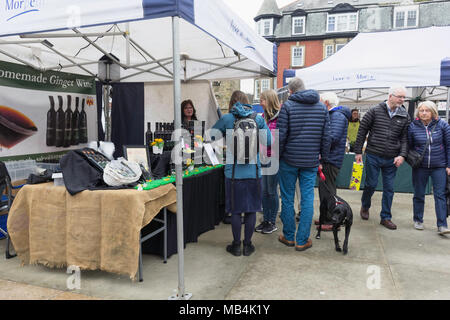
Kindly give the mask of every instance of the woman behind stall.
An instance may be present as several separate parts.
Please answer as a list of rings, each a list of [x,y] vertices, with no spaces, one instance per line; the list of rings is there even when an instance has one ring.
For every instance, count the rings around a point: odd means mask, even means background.
[[[274,232],[278,229],[276,226],[276,219],[279,207],[278,182],[279,184],[278,173],[270,174],[262,175],[262,191],[263,197],[262,201],[264,221],[255,228],[255,232],[260,232],[264,234],[270,234]],[[280,103],[277,94],[274,90],[266,90],[260,94],[260,103],[264,110],[264,114],[265,120],[272,134],[272,138],[273,140],[280,108]],[[269,158],[273,155],[271,147],[267,147],[267,155]],[[266,165],[262,167],[270,167],[270,162]]]
[[[196,111],[193,103],[192,100],[188,99],[186,100],[185,100],[181,103],[182,117],[182,124],[185,126],[187,126],[189,122],[190,121],[194,120],[198,120],[196,115]]]
[[[226,163],[225,168],[225,182],[226,212],[231,214],[231,221],[233,237],[233,242],[225,249],[230,253],[236,256],[241,256],[241,231],[242,227],[241,216],[244,212],[244,229],[243,252],[244,256],[249,256],[256,250],[251,241],[256,222],[256,212],[261,210],[262,197],[261,186],[261,166],[258,154],[257,164],[235,164],[234,181],[232,177],[233,163]],[[234,91],[230,99],[229,108],[229,113],[221,117],[212,128],[218,129],[226,139],[227,128],[233,130],[236,119],[247,117],[253,113],[247,97],[242,91]],[[261,116],[257,115],[255,119],[258,126],[259,130],[265,130],[267,135],[267,141],[260,142],[269,146],[271,142],[271,137],[269,129]],[[228,155],[227,159],[232,159],[233,156]]]
[[[420,167],[412,170],[412,180],[414,188],[413,207],[413,211],[414,227],[418,230],[424,230],[423,222],[425,195],[425,189],[430,175],[433,183],[433,191],[435,203],[435,208],[437,220],[438,233],[442,235],[450,232],[447,226],[446,189],[447,175],[450,175],[450,126],[444,121],[439,119],[436,105],[430,101],[426,101],[419,104],[415,114],[415,120],[410,124],[408,132],[408,138],[409,148],[416,150],[419,154],[423,153],[428,139],[430,139],[430,143],[425,153]]]

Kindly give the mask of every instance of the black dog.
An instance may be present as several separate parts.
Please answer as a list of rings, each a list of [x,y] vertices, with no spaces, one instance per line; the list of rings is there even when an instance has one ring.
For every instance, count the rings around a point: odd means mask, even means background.
[[[322,225],[329,221],[333,224],[333,232],[335,243],[336,251],[341,252],[341,249],[339,245],[338,232],[338,228],[343,225],[345,225],[345,239],[343,245],[343,254],[347,254],[348,250],[348,241],[353,219],[353,214],[351,208],[347,202],[341,198],[336,195],[335,196],[331,195],[327,200],[322,202],[320,206],[320,210],[319,225],[318,232],[315,239],[320,239],[320,234],[322,230]]]

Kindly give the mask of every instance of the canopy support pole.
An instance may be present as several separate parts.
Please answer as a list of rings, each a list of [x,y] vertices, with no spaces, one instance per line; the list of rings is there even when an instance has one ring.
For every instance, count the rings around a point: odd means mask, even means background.
[[[104,106],[103,110],[105,119],[105,141],[107,142],[111,142],[111,109],[109,104],[110,96],[110,87],[109,83],[107,83],[103,86],[104,94]],[[110,65],[106,63],[107,75],[108,80],[109,78],[109,72]]]
[[[449,121],[449,115],[450,99],[450,85],[448,88],[447,100],[446,109],[446,120],[448,124]]]
[[[184,236],[183,225],[184,221],[183,214],[183,189],[182,162],[175,159],[177,205],[177,211],[176,215],[177,223],[177,239],[178,261],[178,293],[169,297],[169,300],[187,300],[191,298],[192,294],[185,294],[184,279]],[[180,60],[179,17],[175,16],[172,19],[173,54],[173,65],[174,109],[175,131],[176,132],[181,130],[181,79],[180,74],[181,62]],[[181,135],[177,138],[179,139],[178,144],[181,144]]]

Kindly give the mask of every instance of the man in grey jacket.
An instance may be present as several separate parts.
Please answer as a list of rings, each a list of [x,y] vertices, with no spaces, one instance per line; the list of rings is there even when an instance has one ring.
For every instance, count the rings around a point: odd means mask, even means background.
[[[361,198],[362,206],[360,212],[361,218],[368,221],[369,215],[369,209],[371,205],[371,198],[374,192],[378,182],[378,177],[381,169],[383,184],[382,207],[380,214],[381,220],[380,224],[394,231],[397,227],[391,220],[392,218],[391,209],[394,193],[394,181],[397,169],[404,161],[407,155],[408,148],[407,135],[407,131],[410,121],[410,117],[403,105],[406,95],[406,88],[399,86],[394,86],[389,89],[388,99],[378,105],[371,108],[364,116],[361,122],[354,148],[355,152],[355,161],[358,163],[362,162],[362,148],[368,133],[369,134],[367,144],[365,166],[366,173],[364,190]]]

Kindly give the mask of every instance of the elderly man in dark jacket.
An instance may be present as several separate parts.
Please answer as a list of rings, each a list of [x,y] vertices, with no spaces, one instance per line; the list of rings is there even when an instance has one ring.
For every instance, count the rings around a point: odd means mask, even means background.
[[[334,92],[326,92],[321,95],[321,100],[325,105],[329,111],[331,127],[331,143],[329,155],[327,160],[322,160],[322,170],[325,177],[325,181],[319,180],[319,195],[320,203],[327,202],[331,195],[336,195],[336,179],[338,175],[344,159],[348,125],[352,115],[350,109],[344,106],[338,106],[340,100]],[[322,230],[328,231],[332,231],[332,225],[330,221],[325,221],[325,225],[322,225]],[[317,220],[315,224],[319,224]]]
[[[407,155],[408,147],[407,132],[410,121],[410,117],[403,105],[402,105],[406,96],[406,89],[400,86],[396,86],[389,89],[388,99],[378,105],[371,108],[364,116],[361,122],[355,144],[355,159],[359,164],[362,160],[362,148],[367,135],[369,134],[367,142],[365,168],[366,172],[365,185],[361,201],[362,203],[360,214],[363,220],[368,220],[369,216],[369,209],[371,205],[371,198],[377,185],[380,169],[382,173],[383,185],[382,208],[380,214],[381,220],[380,224],[394,231],[397,227],[391,220],[392,218],[391,209],[394,193],[394,181],[397,169],[404,161]]]
[[[330,123],[328,110],[320,101],[320,95],[315,90],[305,90],[302,80],[294,77],[289,83],[288,88],[291,95],[281,108],[277,124],[279,131],[279,149],[280,159],[279,174],[282,203],[281,219],[283,224],[283,232],[279,237],[279,241],[288,246],[295,246],[295,250],[302,251],[311,247],[310,231],[314,209],[314,189],[319,163],[319,156],[327,162],[330,146]],[[301,215],[297,231],[294,214],[294,200],[295,186],[297,179],[299,179],[301,194]]]

